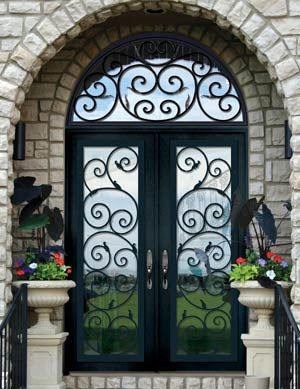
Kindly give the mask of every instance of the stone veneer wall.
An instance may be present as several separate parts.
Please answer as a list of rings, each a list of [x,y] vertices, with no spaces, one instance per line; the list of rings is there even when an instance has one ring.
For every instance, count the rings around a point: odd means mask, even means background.
[[[21,111],[21,119],[26,122],[26,160],[14,162],[14,176],[31,175],[37,177],[37,183],[49,183],[54,187],[50,199],[50,206],[56,206],[64,211],[64,154],[65,122],[69,100],[75,83],[91,61],[96,57],[111,43],[123,38],[140,32],[153,31],[174,32],[188,36],[211,48],[235,76],[245,97],[248,112],[249,126],[249,155],[244,157],[249,158],[249,196],[260,196],[264,194],[274,213],[278,217],[285,213],[281,202],[290,198],[290,187],[288,182],[290,171],[289,160],[284,159],[284,121],[286,117],[281,99],[277,95],[276,89],[264,67],[259,63],[255,55],[238,40],[234,39],[230,33],[222,31],[211,22],[202,21],[201,26],[194,26],[192,19],[190,24],[182,25],[179,18],[173,15],[173,25],[151,25],[151,17],[147,25],[128,25],[113,23],[116,27],[104,25],[92,27],[73,40],[42,68],[32,85],[27,95]],[[29,234],[20,233],[14,227],[13,252],[16,257],[25,250],[31,242]],[[281,225],[278,241],[290,241],[290,220],[286,219]],[[290,246],[281,246],[277,251],[285,256],[290,256]],[[17,226],[18,208],[13,208],[13,227]],[[56,311],[56,322],[62,327],[62,311]],[[136,13],[134,19],[143,19],[143,14]],[[124,23],[121,17],[120,23]]]
[[[12,210],[9,197],[13,188],[12,142],[14,137],[14,125],[18,122],[22,105],[33,81],[37,76],[42,77],[41,68],[63,48],[67,42],[75,38],[83,31],[94,25],[128,12],[156,6],[185,15],[192,15],[197,21],[201,17],[212,21],[226,30],[230,31],[250,49],[264,66],[282,98],[286,109],[293,135],[291,143],[294,153],[291,163],[291,197],[294,208],[292,214],[292,257],[296,284],[293,289],[293,310],[296,320],[300,323],[300,224],[300,29],[300,0],[181,0],[177,1],[167,0],[161,2],[134,0],[36,0],[12,1],[8,0],[0,2],[0,318],[5,314],[7,304],[11,299],[11,291],[10,287],[12,258],[11,254],[12,240],[11,230]],[[50,117],[51,130],[48,135],[61,132],[63,114],[55,111]],[[258,144],[273,139],[273,129],[278,125],[272,123],[264,135],[258,130]],[[261,128],[263,120],[262,112],[253,110],[253,117],[258,116],[251,124]],[[261,175],[264,168],[262,151],[256,151],[252,153],[258,157],[257,165]],[[258,188],[263,179],[254,177],[252,187]],[[270,172],[270,166],[280,165],[276,157],[273,163],[266,164],[265,168]],[[269,183],[270,197],[279,195],[272,192],[276,185]],[[74,65],[72,76],[76,78],[81,70]],[[272,120],[275,116],[264,109],[266,119]],[[287,190],[287,185],[278,184],[278,189]],[[44,162],[44,172],[48,171],[48,162]],[[51,113],[44,104],[43,113]],[[265,93],[266,100],[270,97],[270,93]],[[286,193],[281,193],[281,197],[286,198]],[[65,90],[62,83],[61,94]],[[34,163],[32,167],[36,172],[36,167]],[[276,166],[272,174],[277,172]],[[263,77],[267,74],[262,71]],[[57,186],[63,182],[57,182]],[[52,156],[59,158],[63,156]]]
[[[64,207],[64,151],[65,123],[68,104],[74,85],[91,60],[98,56],[105,47],[110,43],[139,32],[152,31],[176,32],[193,38],[211,48],[236,77],[246,100],[249,122],[249,190],[250,196],[266,195],[266,199],[277,217],[283,215],[282,201],[290,199],[290,187],[288,181],[290,172],[289,161],[284,158],[284,122],[286,115],[283,109],[283,105],[267,72],[254,55],[242,44],[231,36],[210,23],[201,22],[201,26],[185,25],[124,25],[107,28],[98,26],[90,29],[71,42],[43,67],[29,90],[22,108],[21,117],[26,123],[26,160],[14,162],[15,175],[36,175],[38,183],[49,183],[54,187],[50,199],[51,206],[58,206],[62,211]],[[20,239],[25,234],[14,231],[13,249],[16,255],[24,250],[29,245],[30,232],[27,239]],[[280,239],[286,242],[290,239],[290,222],[287,218],[282,224],[279,233]],[[280,246],[277,251],[282,254],[290,255],[290,246]],[[18,210],[16,208],[13,216],[17,217]],[[143,17],[137,13],[136,19]]]

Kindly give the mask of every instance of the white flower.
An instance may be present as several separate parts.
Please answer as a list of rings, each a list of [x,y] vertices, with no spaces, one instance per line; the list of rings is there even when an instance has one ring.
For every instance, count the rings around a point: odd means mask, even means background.
[[[270,279],[273,280],[276,276],[275,272],[273,271],[275,270],[269,270],[266,272],[266,276]]]
[[[35,262],[32,263],[28,266],[32,269],[36,269],[37,267],[37,263],[33,263]]]

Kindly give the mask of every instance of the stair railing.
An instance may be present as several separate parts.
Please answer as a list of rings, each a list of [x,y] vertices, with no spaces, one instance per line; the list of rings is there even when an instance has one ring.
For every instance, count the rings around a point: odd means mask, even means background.
[[[27,285],[23,284],[20,288],[16,290],[13,300],[5,317],[0,325],[0,368],[1,374],[0,389],[26,389],[27,369],[27,329],[28,325],[27,306]]]
[[[300,331],[290,309],[287,296],[280,285],[276,285],[275,288],[275,389],[300,389],[300,365],[299,367],[300,359]]]

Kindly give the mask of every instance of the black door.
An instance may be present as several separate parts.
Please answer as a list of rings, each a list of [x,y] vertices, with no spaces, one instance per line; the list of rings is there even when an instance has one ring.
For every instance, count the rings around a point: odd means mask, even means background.
[[[238,305],[236,295],[229,287],[227,277],[231,262],[239,253],[239,238],[230,223],[231,200],[234,192],[239,191],[243,197],[246,193],[246,154],[244,133],[237,131],[179,131],[148,129],[144,132],[100,133],[96,131],[70,131],[67,137],[67,177],[68,187],[66,199],[67,221],[67,252],[74,269],[74,279],[78,286],[72,293],[67,315],[67,325],[70,333],[67,356],[67,369],[78,370],[237,370],[244,368],[244,356],[239,337],[244,328],[244,313]]]

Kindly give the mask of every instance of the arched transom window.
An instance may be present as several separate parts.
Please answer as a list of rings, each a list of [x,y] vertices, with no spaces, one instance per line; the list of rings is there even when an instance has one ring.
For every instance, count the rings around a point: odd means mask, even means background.
[[[243,100],[235,80],[214,55],[208,50],[189,40],[184,40],[176,36],[155,35],[150,38],[143,36],[120,43],[116,46],[112,47],[93,62],[78,84],[71,102],[69,116],[69,124],[80,122],[165,122],[170,121],[193,122],[231,122],[237,124],[246,124],[246,115]]]

